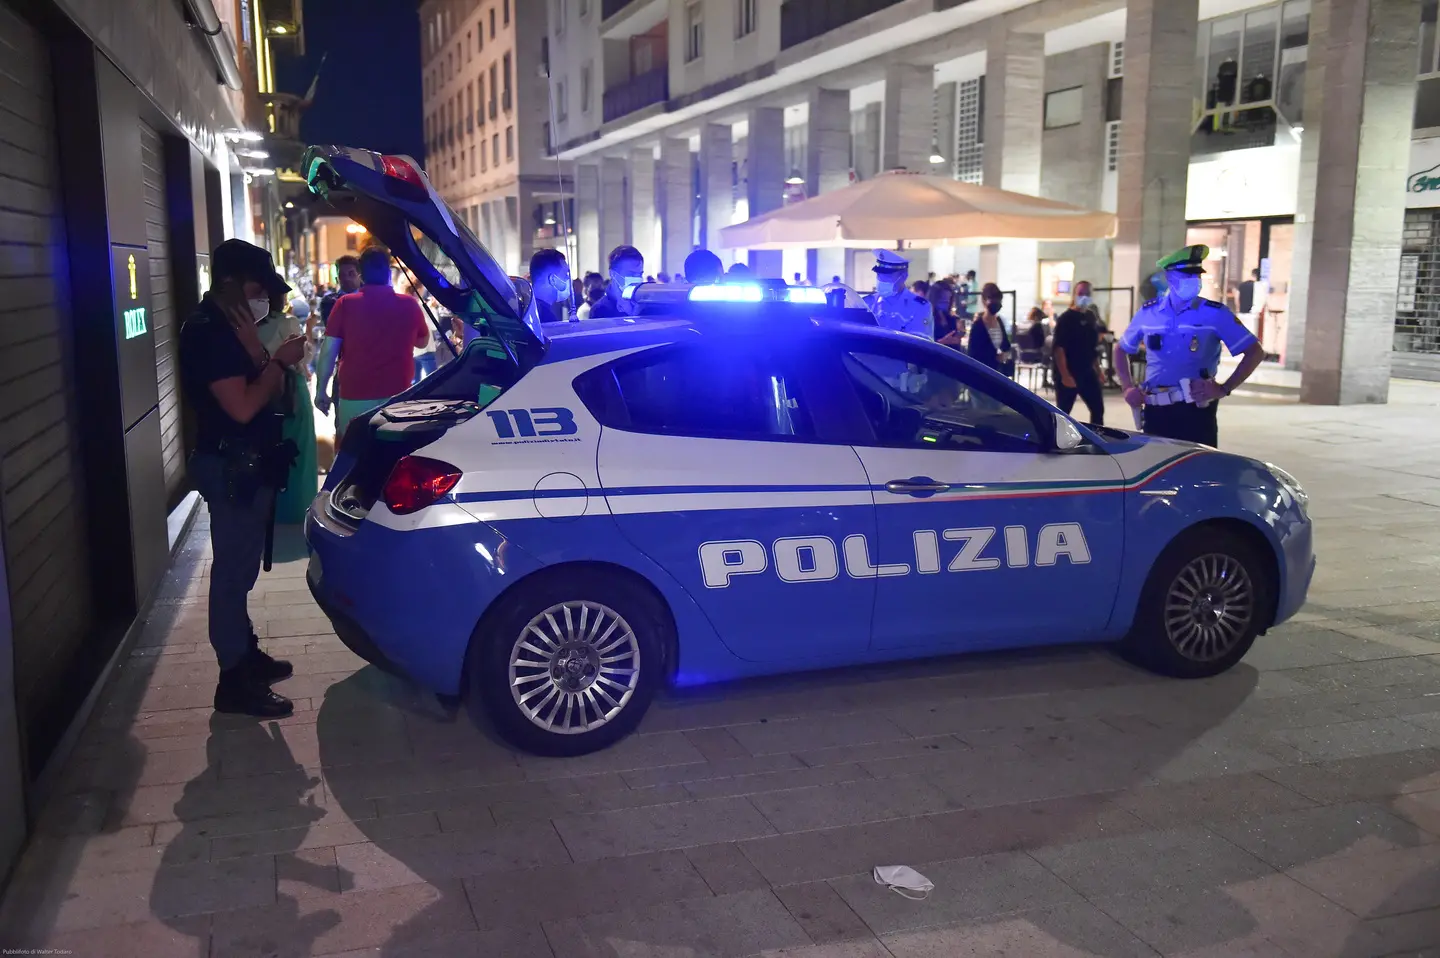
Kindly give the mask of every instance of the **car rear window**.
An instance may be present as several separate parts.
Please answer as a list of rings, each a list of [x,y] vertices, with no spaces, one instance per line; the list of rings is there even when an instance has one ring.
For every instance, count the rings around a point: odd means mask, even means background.
[[[583,400],[602,425],[639,432],[698,437],[776,440],[802,440],[814,437],[813,423],[794,371],[782,358],[759,351],[709,347],[664,347],[606,365],[583,376],[576,384]]]

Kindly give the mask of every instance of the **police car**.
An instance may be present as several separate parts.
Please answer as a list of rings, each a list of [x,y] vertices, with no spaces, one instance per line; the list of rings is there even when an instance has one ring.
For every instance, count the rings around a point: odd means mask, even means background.
[[[335,465],[308,516],[309,585],[341,638],[362,657],[444,696],[478,697],[508,740],[537,753],[576,754],[607,746],[634,728],[660,687],[982,649],[1114,641],[1130,659],[1181,679],[1214,675],[1237,663],[1258,635],[1302,606],[1314,567],[1305,491],[1281,468],[1213,449],[1077,424],[1040,398],[953,350],[868,323],[864,312],[829,306],[820,291],[767,283],[630,289],[635,316],[543,326],[463,222],[442,203],[412,160],[336,148],[312,148],[306,156],[310,185],[338,211],[364,222],[473,333],[459,358],[348,428]]]

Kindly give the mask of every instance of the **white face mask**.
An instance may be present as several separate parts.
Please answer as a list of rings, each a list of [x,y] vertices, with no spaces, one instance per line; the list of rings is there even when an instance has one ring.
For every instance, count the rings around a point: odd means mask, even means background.
[[[271,306],[269,298],[248,299],[248,304],[256,323],[263,321],[271,311]]]
[[[1189,301],[1198,296],[1201,290],[1201,280],[1198,275],[1188,274],[1177,274],[1170,277],[1170,292],[1178,299],[1182,301]]]
[[[1091,296],[1084,294],[1077,296],[1075,300],[1076,305],[1082,306],[1087,306],[1091,304],[1092,300]]]
[[[892,295],[902,288],[904,283],[903,279],[876,276],[876,292],[883,296],[887,296]]]

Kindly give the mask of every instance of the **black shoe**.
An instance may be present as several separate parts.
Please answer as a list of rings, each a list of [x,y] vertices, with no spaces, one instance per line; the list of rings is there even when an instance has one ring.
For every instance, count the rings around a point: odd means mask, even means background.
[[[253,675],[268,683],[277,682],[291,677],[294,671],[293,666],[289,661],[276,659],[263,651],[256,645],[251,648],[243,666],[250,669]]]
[[[222,672],[214,695],[214,710],[219,712],[243,714],[266,718],[276,718],[292,715],[293,703],[288,699],[272,691],[266,682],[243,665]]]

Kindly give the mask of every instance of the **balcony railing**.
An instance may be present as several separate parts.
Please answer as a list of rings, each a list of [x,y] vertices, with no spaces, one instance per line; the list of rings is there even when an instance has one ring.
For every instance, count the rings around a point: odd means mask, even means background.
[[[668,99],[668,63],[663,63],[648,72],[636,76],[624,83],[605,91],[603,99],[604,122],[609,122]]]
[[[814,0],[789,0],[781,7],[781,49],[787,49],[813,39],[839,27],[894,5],[901,0],[829,0],[822,4]]]

